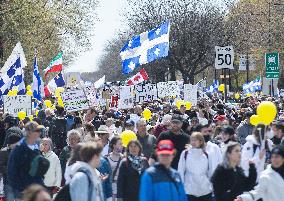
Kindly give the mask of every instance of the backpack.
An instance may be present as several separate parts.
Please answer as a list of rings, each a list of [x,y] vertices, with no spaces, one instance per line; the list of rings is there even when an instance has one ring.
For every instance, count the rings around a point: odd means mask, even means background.
[[[43,156],[39,154],[32,159],[29,172],[29,175],[33,177],[43,177],[48,170],[50,166],[50,164],[49,160],[44,157]]]
[[[70,188],[70,184],[71,183],[67,184],[60,189],[55,198],[53,201],[72,201],[71,199]],[[88,176],[89,184],[89,201],[91,201],[91,192],[90,187],[91,185],[90,184],[91,182]],[[87,174],[83,171],[85,170],[80,170],[77,172],[81,172],[85,174]]]

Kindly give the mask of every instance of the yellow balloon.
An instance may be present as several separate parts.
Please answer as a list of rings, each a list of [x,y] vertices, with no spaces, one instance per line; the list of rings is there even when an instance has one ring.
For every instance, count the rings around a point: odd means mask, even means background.
[[[39,110],[36,110],[35,113],[36,116],[38,116]]]
[[[26,95],[31,96],[33,95],[33,92],[30,90],[29,89],[26,93]]]
[[[259,124],[260,122],[261,124],[261,120],[259,115],[252,115],[250,118],[250,123],[255,126]]]
[[[185,103],[186,109],[186,110],[190,110],[192,106],[191,102],[187,102]]]
[[[235,93],[235,99],[239,99],[240,98],[240,94],[239,93]]]
[[[29,91],[31,90],[31,85],[27,85],[26,90]]]
[[[60,93],[64,92],[64,88],[62,87],[58,87],[57,89],[56,87],[55,93],[55,97],[59,97],[60,95]]]
[[[62,99],[60,95],[58,98],[58,105],[62,107],[64,107],[64,104]]]
[[[147,120],[151,119],[152,115],[152,114],[151,110],[150,110],[146,108],[142,113],[142,116]]]
[[[179,110],[182,104],[183,106],[185,104],[183,100],[177,100],[176,102],[176,106]]]
[[[131,140],[137,140],[137,136],[136,135],[133,131],[127,130],[123,132],[122,131],[120,138],[121,136],[122,143],[124,147],[128,147],[127,146]]]
[[[22,111],[18,112],[18,117],[20,120],[24,120],[26,116],[26,112]]]
[[[257,108],[257,113],[260,117],[263,124],[264,123],[265,125],[269,125],[275,118],[277,114],[277,109],[276,105],[272,102],[268,101],[264,101],[260,103]]]
[[[245,95],[248,97],[250,97],[253,96],[249,93]]]
[[[224,92],[225,90],[225,86],[226,85],[223,84],[219,85],[218,89],[220,92]]]
[[[10,96],[14,96],[14,95],[12,91],[13,90],[9,90],[7,95]]]
[[[52,104],[50,100],[45,100],[44,103],[46,106],[46,107],[51,108],[52,106]]]
[[[12,89],[12,92],[14,96],[16,96],[18,92],[18,89]]]
[[[30,121],[33,121],[33,115],[29,115],[29,117]]]

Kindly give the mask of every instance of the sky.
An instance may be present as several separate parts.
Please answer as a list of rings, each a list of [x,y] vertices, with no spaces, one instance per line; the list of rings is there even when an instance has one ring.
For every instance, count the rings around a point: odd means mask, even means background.
[[[99,20],[96,24],[94,32],[94,36],[91,40],[92,47],[90,51],[85,52],[81,53],[79,57],[74,60],[76,61],[68,66],[67,72],[91,72],[96,71],[97,67],[97,63],[99,60],[100,55],[102,55],[104,46],[108,40],[112,39],[122,26],[122,22],[120,13],[123,8],[125,4],[125,0],[100,0],[98,10],[97,8],[97,13]]]

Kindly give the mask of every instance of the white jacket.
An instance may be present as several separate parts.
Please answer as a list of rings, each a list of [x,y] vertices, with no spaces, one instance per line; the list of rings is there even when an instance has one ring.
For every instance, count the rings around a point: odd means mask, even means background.
[[[214,172],[218,165],[222,163],[222,154],[219,146],[209,141],[210,142],[207,142],[205,150],[208,155],[210,159],[209,168],[209,177],[211,178]]]
[[[284,199],[284,180],[279,173],[278,173],[272,169],[270,165],[269,165],[267,169],[261,173],[258,184],[255,188],[255,189],[251,191],[240,196],[241,197],[243,201],[257,201],[257,200],[262,198],[263,200],[264,201],[283,201]]]
[[[44,184],[48,187],[57,186],[55,187],[60,187],[61,185],[62,176],[62,172],[59,158],[58,157],[53,151],[50,151],[45,154],[44,152],[43,155],[44,157],[49,160],[50,164],[50,166],[44,177]]]
[[[191,148],[187,148],[189,149],[183,151],[180,157],[179,163],[178,166],[178,172],[180,173],[181,177],[181,178],[184,183],[186,194],[193,195],[198,197],[206,195],[212,192],[212,189],[209,177],[209,159],[202,149]],[[185,160],[185,154],[187,150],[187,155]]]
[[[256,139],[253,135],[250,135],[246,137],[246,142],[243,147],[242,150],[241,162],[241,166],[244,170],[246,176],[248,176],[249,172],[249,162],[250,160],[254,162],[257,172],[257,182],[261,173],[264,169],[266,157],[264,154],[264,156],[261,160],[259,156],[261,151],[259,145],[259,144]],[[270,150],[272,150],[272,146],[273,144],[271,140],[267,140],[268,142],[269,151]],[[254,151],[253,146],[256,145],[258,146],[255,151],[254,153],[253,149]]]

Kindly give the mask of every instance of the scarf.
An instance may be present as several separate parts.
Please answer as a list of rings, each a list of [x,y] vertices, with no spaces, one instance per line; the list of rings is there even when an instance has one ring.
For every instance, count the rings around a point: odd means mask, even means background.
[[[128,157],[127,157],[131,164],[131,167],[137,171],[138,171],[139,174],[141,174],[143,166],[143,162],[142,164],[143,161],[141,156],[134,156],[130,154],[129,153]]]

